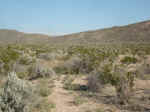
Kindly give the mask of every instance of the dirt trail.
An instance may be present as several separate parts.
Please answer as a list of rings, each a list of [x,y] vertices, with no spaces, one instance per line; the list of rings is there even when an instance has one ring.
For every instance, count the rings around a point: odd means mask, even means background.
[[[53,102],[56,106],[51,112],[89,112],[87,111],[91,112],[95,112],[94,110],[101,107],[101,108],[106,107],[108,107],[104,104],[95,102],[95,100],[86,99],[87,101],[82,104],[77,106],[77,105],[74,104],[75,98],[79,95],[74,92],[72,94],[71,91],[64,89],[63,86],[64,86],[63,81],[65,77],[65,75],[60,75],[53,78],[55,79],[54,81],[54,85],[55,85],[53,89],[52,94],[48,97],[49,101]],[[74,83],[83,84],[84,86],[85,82],[85,77],[81,78],[82,77],[78,78],[74,81]],[[44,62],[42,63],[46,65],[46,66],[53,67],[48,63],[50,62]],[[111,111],[114,112],[121,112],[119,111]]]
[[[58,79],[60,80],[55,80],[54,84],[55,83],[54,91],[53,89],[52,95],[48,96],[50,97],[48,98],[56,104],[56,108],[51,111],[53,112],[78,112],[78,108],[70,103],[73,102],[73,98],[74,96],[67,91],[68,90],[63,89],[63,85],[62,81],[64,77],[62,76]]]

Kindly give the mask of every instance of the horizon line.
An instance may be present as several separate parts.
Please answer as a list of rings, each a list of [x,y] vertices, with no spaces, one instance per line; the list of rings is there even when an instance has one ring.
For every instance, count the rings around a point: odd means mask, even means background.
[[[57,33],[54,35],[50,35],[49,33],[43,32],[28,32],[15,29],[11,28],[10,29],[6,28],[0,28],[0,30],[9,30],[18,32],[32,35],[42,35],[54,37],[65,36],[75,34],[87,32],[90,32],[99,30],[103,30],[115,27],[121,27],[130,25],[135,24],[146,22],[150,21],[150,19],[146,19],[148,20],[142,20],[135,22],[122,25],[114,25],[107,27],[99,28],[88,30],[86,30],[78,32],[67,33],[63,33],[61,34]]]

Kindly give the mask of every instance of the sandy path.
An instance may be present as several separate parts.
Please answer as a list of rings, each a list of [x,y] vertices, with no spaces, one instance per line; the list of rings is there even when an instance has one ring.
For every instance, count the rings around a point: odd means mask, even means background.
[[[67,91],[68,90],[63,89],[63,85],[62,81],[64,77],[62,75],[61,78],[59,80],[55,80],[55,86],[52,93],[49,97],[49,100],[53,101],[56,105],[56,108],[51,111],[54,112],[78,112],[78,108],[71,103],[72,101],[73,103],[73,98],[74,96]]]

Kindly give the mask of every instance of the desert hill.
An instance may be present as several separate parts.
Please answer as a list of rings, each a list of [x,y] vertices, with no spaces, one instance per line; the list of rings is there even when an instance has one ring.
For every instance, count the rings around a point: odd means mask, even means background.
[[[141,22],[124,26],[118,26],[110,28],[103,29],[90,31],[83,32],[66,35],[60,36],[55,37],[42,34],[31,34],[20,32],[15,30],[11,30],[1,29],[0,32],[0,42],[3,43],[15,43],[13,42],[25,43],[29,44],[36,43],[40,43],[61,44],[85,44],[90,43],[88,44],[93,44],[98,43],[96,44],[103,43],[119,43],[117,42],[126,43],[134,42],[137,43],[146,42],[150,42],[150,21],[143,21],[145,22]]]

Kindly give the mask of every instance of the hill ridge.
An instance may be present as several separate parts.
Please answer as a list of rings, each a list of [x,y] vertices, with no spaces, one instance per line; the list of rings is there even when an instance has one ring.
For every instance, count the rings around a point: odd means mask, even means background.
[[[132,42],[150,42],[150,20],[145,21],[127,25],[123,26],[113,26],[115,27],[93,30],[82,32],[70,34],[59,36],[51,36],[43,34],[33,33],[26,33],[15,30],[0,29],[0,42],[3,43],[15,43],[15,42],[31,44],[39,44],[39,43],[43,44],[47,43],[48,44],[83,44],[108,43],[116,43],[121,42],[125,43]]]

